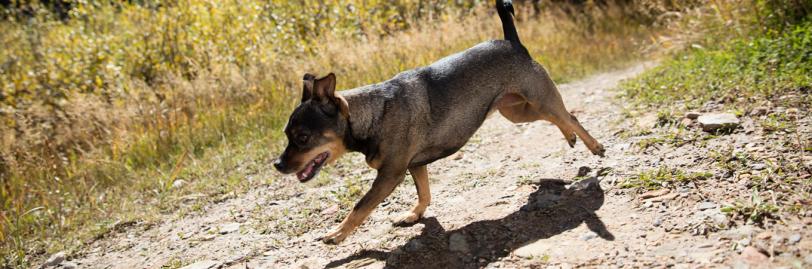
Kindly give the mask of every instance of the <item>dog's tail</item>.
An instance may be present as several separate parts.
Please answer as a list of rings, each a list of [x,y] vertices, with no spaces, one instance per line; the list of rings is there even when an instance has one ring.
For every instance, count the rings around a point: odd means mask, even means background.
[[[505,39],[513,42],[520,43],[519,37],[513,21],[514,10],[511,0],[496,0],[496,8],[499,16],[502,23]]]

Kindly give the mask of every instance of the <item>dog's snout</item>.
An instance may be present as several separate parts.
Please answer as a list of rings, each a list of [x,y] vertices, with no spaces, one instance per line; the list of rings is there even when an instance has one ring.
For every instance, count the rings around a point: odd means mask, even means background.
[[[282,162],[281,158],[277,158],[274,162],[273,165],[278,171],[283,172],[284,172],[286,167],[285,168],[284,162]]]

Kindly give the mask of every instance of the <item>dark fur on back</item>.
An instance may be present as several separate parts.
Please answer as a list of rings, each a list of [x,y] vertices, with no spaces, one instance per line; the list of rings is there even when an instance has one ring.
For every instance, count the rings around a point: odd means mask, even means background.
[[[423,165],[452,154],[465,144],[481,125],[493,107],[494,102],[507,90],[518,91],[529,79],[521,71],[537,67],[521,44],[502,40],[483,42],[465,51],[444,58],[428,66],[404,72],[385,82],[341,92],[350,105],[352,135],[346,141],[348,149],[362,152],[371,160],[381,155],[379,144],[383,142],[389,147],[403,147],[415,156],[409,161],[409,166]]]

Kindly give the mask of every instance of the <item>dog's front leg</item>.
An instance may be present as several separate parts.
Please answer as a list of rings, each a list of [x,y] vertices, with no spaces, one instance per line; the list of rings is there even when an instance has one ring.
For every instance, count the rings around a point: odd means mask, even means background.
[[[334,231],[321,238],[325,243],[332,244],[337,244],[342,241],[357,228],[384,199],[391,194],[394,189],[404,180],[406,168],[400,169],[382,167],[378,170],[378,174],[369,191],[364,196],[355,206],[351,212]]]
[[[402,215],[394,221],[394,225],[399,226],[403,226],[416,223],[422,216],[431,201],[431,197],[430,193],[427,167],[424,164],[423,166],[415,167],[409,169],[417,190],[418,202],[410,211]]]

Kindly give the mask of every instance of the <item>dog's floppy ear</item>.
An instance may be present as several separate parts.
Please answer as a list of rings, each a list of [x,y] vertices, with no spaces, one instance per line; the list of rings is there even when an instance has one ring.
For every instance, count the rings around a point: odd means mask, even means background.
[[[315,98],[326,101],[331,100],[335,97],[336,77],[333,72],[321,78],[315,80],[313,90],[314,88],[313,94]]]
[[[312,98],[314,93],[315,75],[309,74],[311,73],[306,73],[303,78],[303,89],[301,102],[304,102]]]

